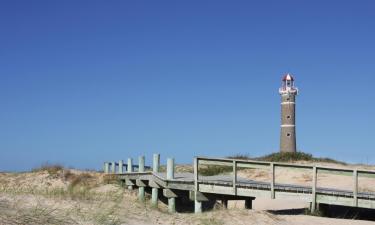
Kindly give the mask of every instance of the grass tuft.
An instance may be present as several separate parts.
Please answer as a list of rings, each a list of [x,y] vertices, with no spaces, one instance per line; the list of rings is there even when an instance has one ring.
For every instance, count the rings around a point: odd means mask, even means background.
[[[205,167],[199,168],[199,174],[203,175],[204,176],[212,176],[225,173],[231,172],[233,169],[233,167],[231,166],[220,166],[212,165],[208,165]]]
[[[63,171],[64,167],[62,165],[58,164],[51,164],[47,162],[38,167],[34,168],[33,167],[32,172],[48,171],[49,175],[55,175],[62,171]]]

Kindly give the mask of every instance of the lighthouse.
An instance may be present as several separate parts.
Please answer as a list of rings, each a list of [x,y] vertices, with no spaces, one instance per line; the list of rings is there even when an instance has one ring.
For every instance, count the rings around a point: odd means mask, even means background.
[[[285,152],[289,152],[296,153],[296,132],[295,113],[296,97],[298,94],[298,88],[295,87],[294,81],[294,77],[288,73],[283,77],[281,86],[279,89],[279,93],[281,96],[281,122],[280,145],[280,152],[284,153]]]

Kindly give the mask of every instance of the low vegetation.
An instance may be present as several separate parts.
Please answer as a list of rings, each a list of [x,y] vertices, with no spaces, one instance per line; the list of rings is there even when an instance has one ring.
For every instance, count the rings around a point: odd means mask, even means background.
[[[38,167],[32,169],[32,172],[35,172],[46,171],[51,175],[55,175],[60,172],[63,171],[64,167],[62,165],[58,164],[51,164],[47,162]]]
[[[212,176],[220,174],[232,172],[233,168],[232,166],[220,166],[212,165],[209,165],[199,168],[199,174],[205,176]]]
[[[293,152],[284,152],[286,153],[276,152],[278,153],[274,153],[263,156],[257,157],[253,157],[253,158],[247,155],[242,155],[240,154],[228,157],[229,158],[247,160],[265,161],[276,162],[295,162],[299,161],[318,162],[334,163],[339,164],[346,165],[346,163],[336,160],[329,158],[314,157],[312,154],[301,152],[291,153]]]
[[[274,153],[260,157],[254,158],[254,160],[266,161],[281,162],[292,162],[301,161],[316,162],[320,162],[333,163],[345,165],[346,163],[336,160],[329,158],[314,157],[312,154],[301,152],[292,153],[288,152],[284,152],[286,153]]]
[[[301,161],[314,162],[318,162],[333,163],[337,164],[346,165],[346,163],[329,158],[325,158],[315,157],[311,154],[302,152],[298,152],[294,153],[274,153],[263,156],[257,157],[251,157],[248,155],[242,154],[238,154],[231,156],[226,157],[231,159],[248,160],[259,161],[276,162],[284,162],[288,163]],[[206,176],[212,176],[220,174],[229,173],[233,170],[232,166],[225,166],[208,165],[203,167],[199,168],[199,174]],[[238,168],[239,171],[244,168]]]

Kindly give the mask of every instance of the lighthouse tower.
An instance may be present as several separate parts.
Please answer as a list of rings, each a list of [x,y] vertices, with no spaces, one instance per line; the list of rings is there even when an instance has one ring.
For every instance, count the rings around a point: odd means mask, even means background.
[[[296,138],[295,115],[295,100],[298,93],[298,89],[294,85],[294,79],[292,75],[286,74],[282,80],[282,85],[279,90],[281,97],[281,123],[280,146],[280,152],[296,152]]]

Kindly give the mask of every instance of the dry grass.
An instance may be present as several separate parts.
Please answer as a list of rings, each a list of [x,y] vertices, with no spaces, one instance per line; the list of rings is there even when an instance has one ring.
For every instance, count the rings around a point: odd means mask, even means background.
[[[50,175],[55,175],[62,171],[65,168],[62,165],[58,164],[51,164],[47,162],[47,163],[42,164],[40,167],[33,168],[32,171],[33,172],[47,171]]]

